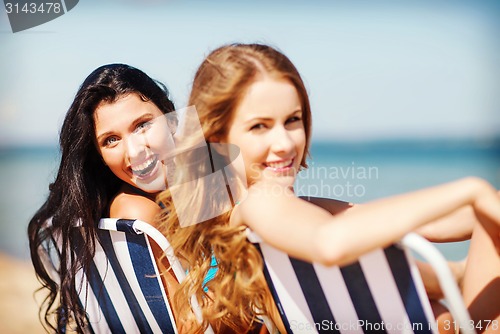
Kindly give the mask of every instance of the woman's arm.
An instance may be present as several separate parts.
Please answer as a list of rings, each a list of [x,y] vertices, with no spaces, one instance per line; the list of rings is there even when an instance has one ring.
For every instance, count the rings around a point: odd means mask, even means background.
[[[416,232],[433,242],[454,242],[468,240],[471,236],[473,227],[478,221],[471,206],[467,206],[456,211],[442,218],[418,228]],[[361,204],[355,204],[328,198],[323,198],[304,196],[299,197],[328,211],[333,215],[341,213],[355,206],[359,206]]]
[[[433,242],[449,242],[462,241],[470,239],[474,225],[479,223],[474,211],[473,207],[470,205],[457,210],[449,215],[423,226],[417,229],[416,232]],[[500,199],[500,192],[497,193]]]
[[[444,217],[418,228],[416,231],[418,233],[430,241],[435,242],[454,242],[468,240],[472,234],[473,226],[477,223],[477,219],[474,213],[472,206],[468,205]]]
[[[456,211],[442,218],[418,228],[416,231],[418,233],[430,241],[435,242],[454,242],[468,240],[471,236],[474,224],[478,222],[473,210],[471,206],[467,206]],[[324,198],[304,196],[299,197],[326,210],[333,215],[340,214],[346,210],[360,205],[328,198]]]
[[[246,224],[270,244],[298,258],[330,265],[341,265],[351,263],[361,255],[379,247],[384,247],[400,239],[407,233],[427,223],[441,218],[461,208],[471,205],[477,215],[482,217],[481,222],[491,228],[497,228],[500,223],[500,202],[494,189],[485,181],[474,178],[468,178],[439,186],[388,198],[353,207],[340,215],[333,216],[327,211],[294,196],[291,190],[283,188],[279,192],[277,184],[262,183],[251,186],[247,198],[233,211],[232,224]]]

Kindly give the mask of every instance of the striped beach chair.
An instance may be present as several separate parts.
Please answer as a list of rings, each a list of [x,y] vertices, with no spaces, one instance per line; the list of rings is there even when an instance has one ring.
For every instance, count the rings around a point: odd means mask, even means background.
[[[131,220],[106,218],[99,221],[98,228],[98,243],[96,243],[96,252],[88,272],[79,271],[81,286],[77,287],[81,303],[87,313],[89,327],[89,333],[178,333],[176,322],[164,288],[152,249],[151,239],[164,251],[178,282],[183,280],[185,273],[175,256],[166,238],[152,226],[140,220]],[[49,255],[54,249],[45,249],[46,259],[50,266],[58,266],[53,260],[58,258]],[[198,317],[202,316],[193,297],[192,303],[193,309]],[[79,227],[75,227],[75,237],[81,236]],[[210,327],[205,333],[213,333]]]
[[[254,233],[249,231],[248,239],[260,250],[264,260],[264,272],[270,289],[288,333],[429,333],[438,334],[437,325],[419,273],[409,249],[414,250],[432,265],[438,276],[448,306],[462,333],[476,333],[470,326],[470,317],[465,307],[458,288],[443,256],[430,242],[415,234],[409,234],[399,243],[386,248],[373,251],[361,257],[353,264],[341,267],[328,267],[295,259],[285,253],[266,244]]]

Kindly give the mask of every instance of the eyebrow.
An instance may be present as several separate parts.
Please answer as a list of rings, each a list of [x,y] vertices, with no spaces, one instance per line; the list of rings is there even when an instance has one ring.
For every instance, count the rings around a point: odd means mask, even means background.
[[[264,121],[268,121],[272,120],[272,118],[258,117],[254,118],[251,118],[245,121],[245,124],[249,123]]]
[[[252,118],[245,121],[244,123],[246,124],[258,121],[270,121],[274,118],[268,117],[255,117],[257,118]],[[297,109],[286,116],[287,118],[293,116],[294,116],[297,114],[302,114],[303,112],[302,108],[300,107],[301,108]]]
[[[107,131],[109,132],[106,132],[102,134],[97,137],[97,143],[101,143],[102,138],[104,138],[112,134],[114,132],[110,131]]]

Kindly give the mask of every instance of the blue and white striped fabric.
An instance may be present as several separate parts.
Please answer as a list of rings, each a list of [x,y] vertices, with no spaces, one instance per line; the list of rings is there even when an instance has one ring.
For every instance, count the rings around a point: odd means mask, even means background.
[[[361,257],[358,262],[344,267],[327,267],[298,260],[262,242],[259,237],[252,233],[248,237],[260,250],[265,262],[264,273],[288,333],[437,333],[434,316],[417,268],[407,250],[395,245],[387,248],[376,250]]]
[[[163,286],[147,235],[133,227],[135,220],[105,219],[100,221],[98,235],[99,241],[96,245],[96,253],[92,263],[87,273],[79,272],[83,286],[76,288],[79,292],[80,300],[88,315],[88,320],[92,333],[177,333],[174,317]],[[75,229],[75,236],[81,235],[77,227]]]

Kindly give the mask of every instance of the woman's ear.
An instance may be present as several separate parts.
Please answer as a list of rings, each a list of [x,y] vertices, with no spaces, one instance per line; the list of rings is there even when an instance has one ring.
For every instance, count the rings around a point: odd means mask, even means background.
[[[223,143],[224,141],[218,136],[212,135],[214,136],[212,136],[208,138],[208,142],[213,143]]]
[[[227,156],[227,145],[225,145],[224,141],[221,140],[220,136],[214,136],[216,135],[209,137],[207,142],[210,146],[210,150],[215,150],[219,155],[223,156]]]

